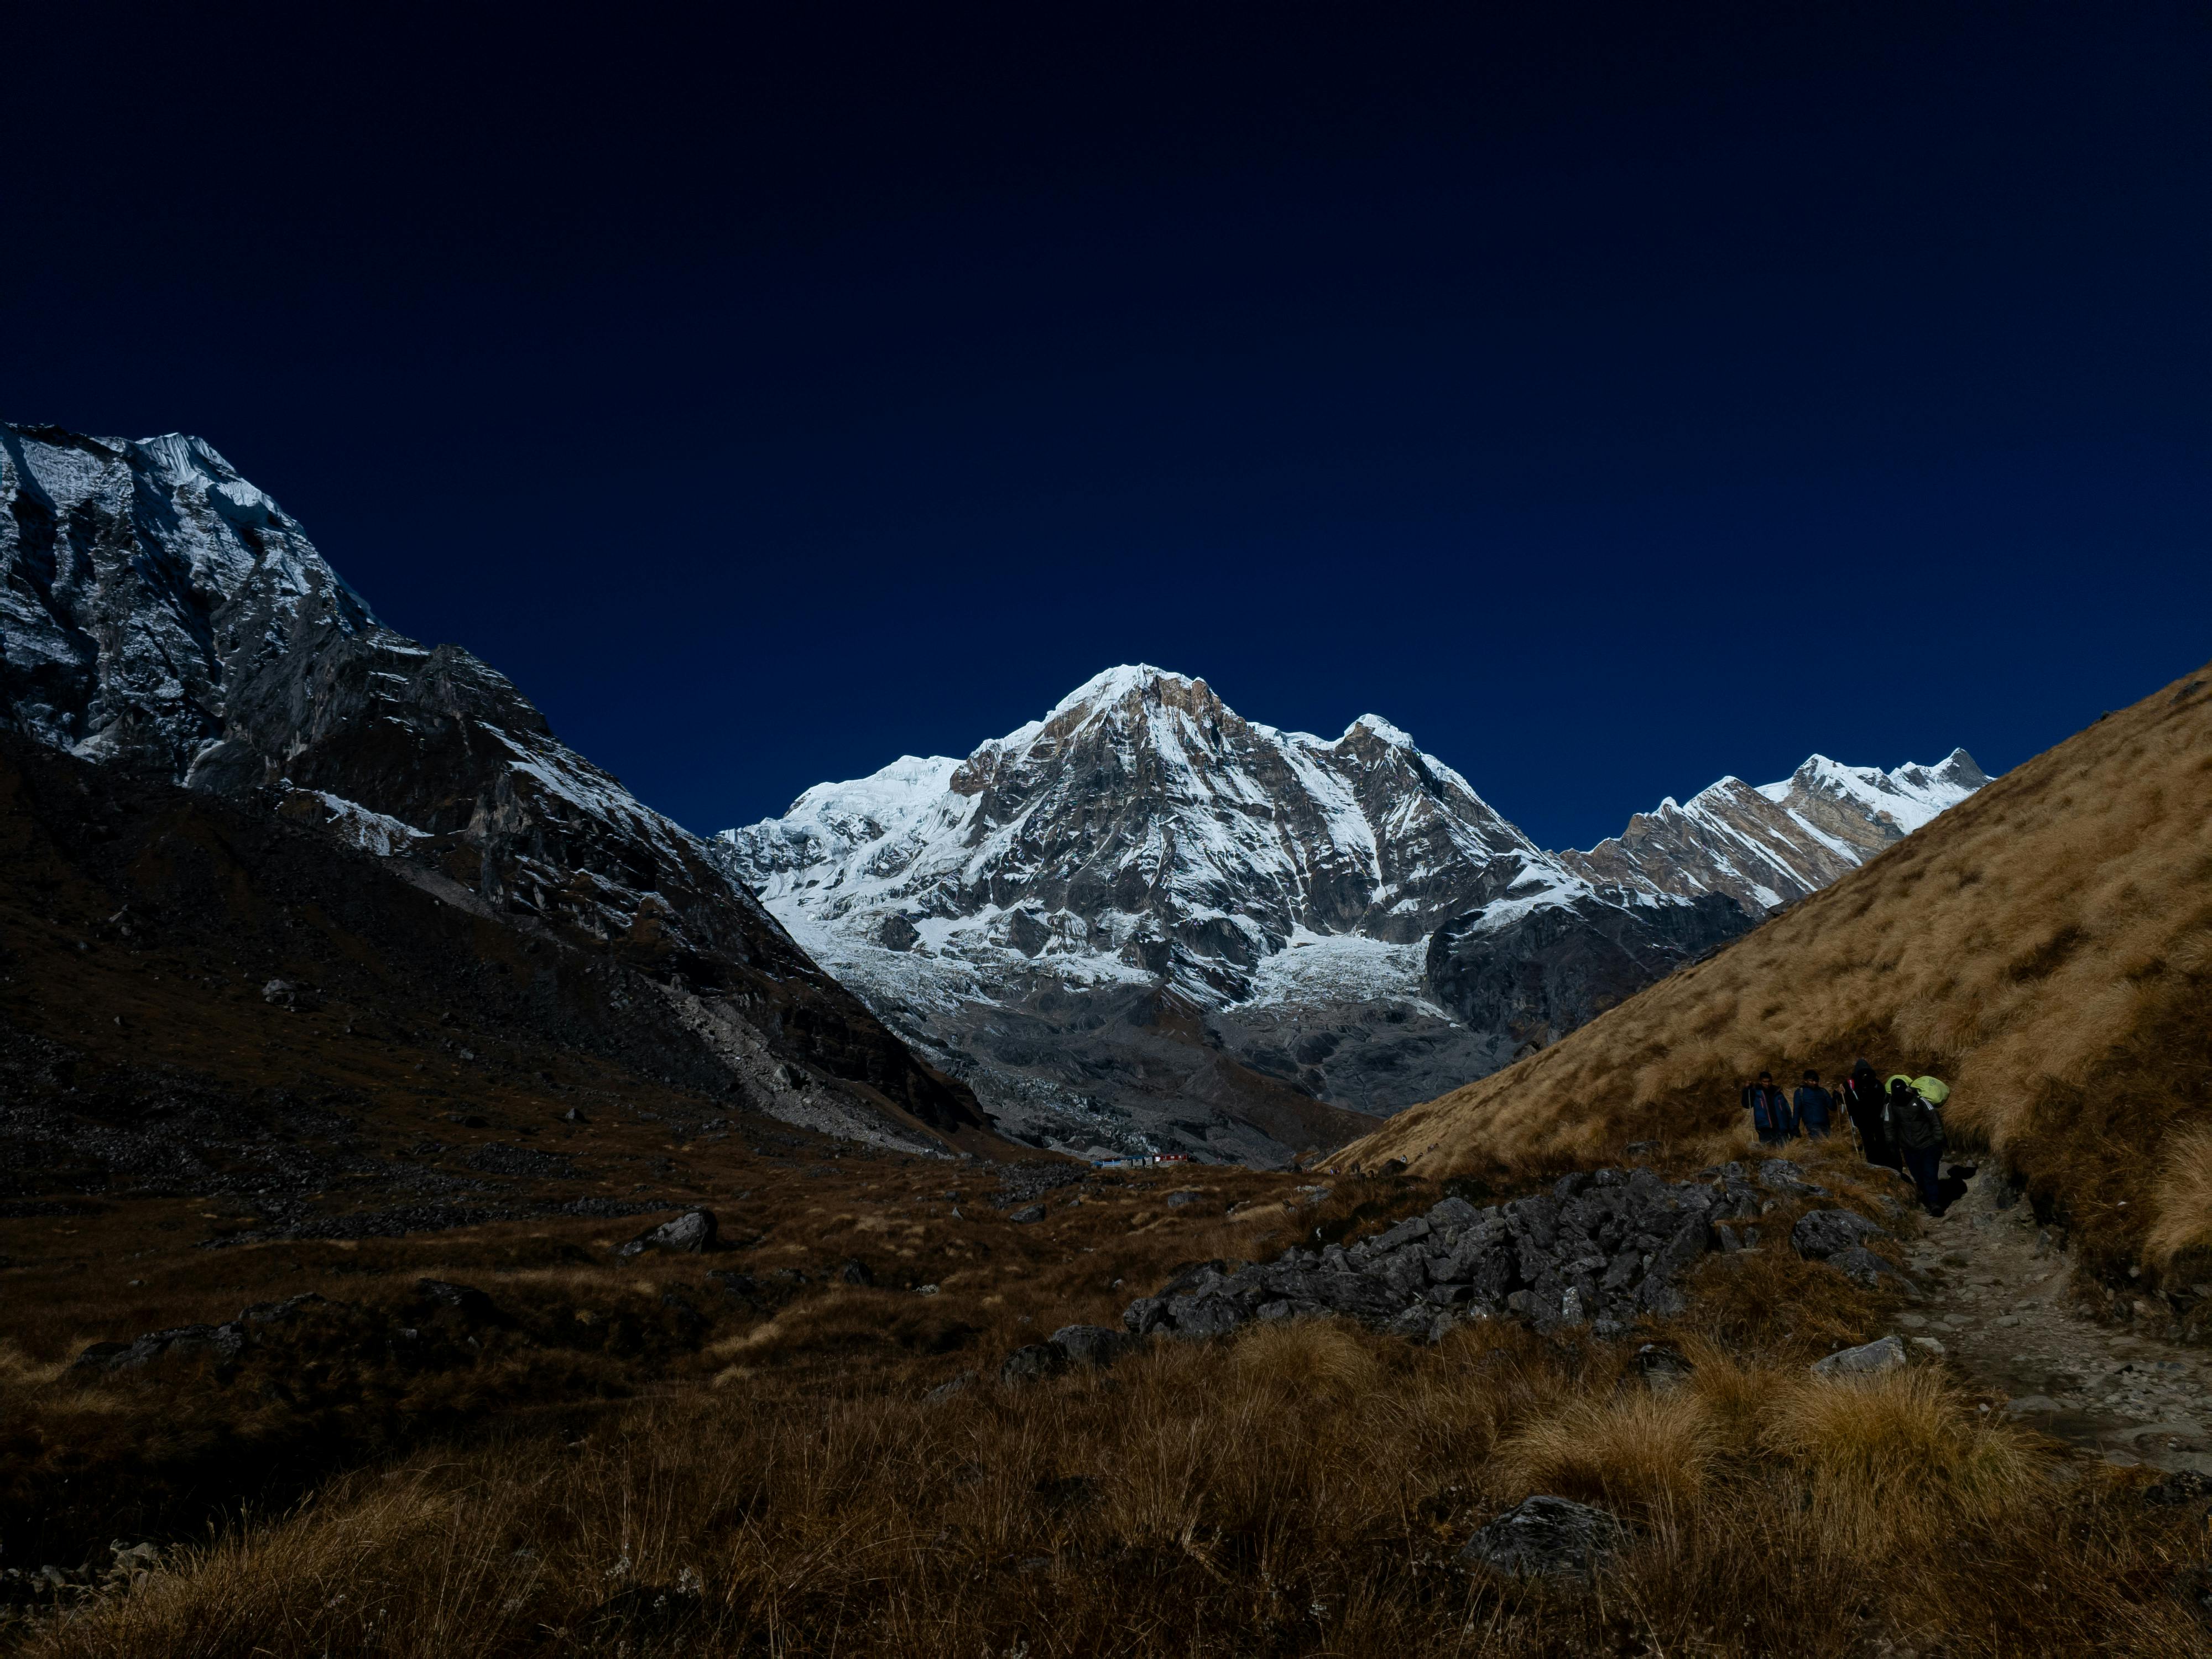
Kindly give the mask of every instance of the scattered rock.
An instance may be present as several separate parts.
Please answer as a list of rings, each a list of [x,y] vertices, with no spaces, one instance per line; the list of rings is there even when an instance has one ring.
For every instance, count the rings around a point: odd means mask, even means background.
[[[1033,1344],[1017,1349],[1008,1355],[1000,1368],[1000,1377],[1002,1382],[1015,1383],[1042,1380],[1064,1371],[1070,1364],[1066,1356],[1060,1349],[1048,1344]]]
[[[1040,1203],[1031,1205],[1010,1213],[1006,1218],[1014,1224],[1032,1224],[1042,1221],[1046,1216],[1046,1206]]]
[[[246,1332],[235,1322],[219,1325],[195,1324],[144,1334],[128,1344],[108,1342],[92,1344],[82,1352],[70,1369],[96,1373],[112,1373],[143,1369],[167,1357],[205,1357],[222,1365],[234,1361],[247,1344]]]
[[[279,978],[273,978],[265,983],[262,990],[263,999],[270,1005],[283,1008],[289,1012],[312,1012],[322,1006],[321,999],[308,988]]]
[[[949,1381],[927,1390],[923,1397],[926,1403],[938,1403],[950,1399],[970,1389],[978,1379],[978,1373],[971,1370],[959,1374]]]
[[[839,1271],[839,1279],[844,1284],[860,1286],[872,1286],[875,1282],[874,1275],[866,1263],[857,1259],[847,1260]]]
[[[1600,1564],[1620,1550],[1627,1533],[1623,1524],[1607,1511],[1553,1496],[1533,1496],[1478,1530],[1461,1552],[1461,1559],[1516,1577],[1590,1577]]]
[[[1657,1394],[1669,1391],[1688,1380],[1696,1368],[1677,1349],[1665,1344],[1646,1343],[1638,1348],[1632,1362],[1636,1373],[1650,1390]]]
[[[1875,1375],[1900,1366],[1907,1363],[1904,1342],[1894,1335],[1888,1335],[1871,1343],[1837,1352],[1814,1364],[1810,1369],[1815,1376],[1830,1378]]]
[[[1132,1340],[1126,1333],[1093,1325],[1070,1325],[1055,1331],[1048,1340],[1049,1345],[1060,1352],[1071,1364],[1103,1366],[1111,1364],[1128,1346]]]
[[[1758,1183],[1769,1191],[1791,1195],[1828,1196],[1826,1188],[1804,1180],[1802,1168],[1791,1160],[1782,1158],[1768,1158],[1760,1164]]]
[[[2184,1470],[2166,1474],[2160,1482],[2144,1489],[2142,1498],[2144,1504],[2179,1506],[2212,1498],[2212,1479],[2201,1473]]]
[[[1839,1253],[1861,1246],[1869,1237],[1886,1237],[1885,1231],[1866,1218],[1849,1210],[1832,1208],[1810,1211],[1800,1218],[1792,1231],[1791,1243],[1800,1255],[1816,1260],[1827,1260]]]
[[[1841,1271],[1856,1282],[1869,1289],[1881,1289],[1885,1279],[1893,1280],[1900,1285],[1909,1286],[1910,1282],[1889,1261],[1863,1247],[1853,1247],[1838,1251],[1826,1258],[1827,1264]]]
[[[1182,1189],[1167,1194],[1164,1201],[1169,1209],[1182,1209],[1199,1200],[1202,1194],[1194,1189]]]
[[[718,1236],[718,1224],[714,1212],[702,1207],[685,1212],[669,1221],[650,1229],[617,1249],[617,1255],[631,1258],[649,1249],[694,1255],[713,1250]]]

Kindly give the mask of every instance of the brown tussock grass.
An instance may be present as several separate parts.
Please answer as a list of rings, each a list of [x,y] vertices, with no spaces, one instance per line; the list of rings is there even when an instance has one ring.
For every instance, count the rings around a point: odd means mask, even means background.
[[[1522,1426],[1501,1443],[1492,1478],[1527,1492],[1555,1493],[1625,1512],[1685,1511],[1704,1493],[1723,1441],[1708,1404],[1692,1391],[1679,1390],[1663,1395],[1633,1390],[1601,1401],[1578,1398],[1557,1413]]]
[[[1621,1378],[1621,1352],[1553,1347],[1516,1328],[1471,1328],[1427,1351],[1346,1326],[1253,1329],[1231,1345],[1158,1344],[1113,1370],[1018,1389],[982,1385],[937,1406],[874,1389],[834,1400],[775,1384],[634,1404],[577,1440],[523,1438],[346,1475],[292,1514],[231,1531],[140,1592],[40,1633],[26,1650],[41,1659],[549,1654],[1068,1655],[1849,1654],[1877,1634],[1941,1642],[1952,1656],[2186,1653],[2202,1646],[2193,1613],[2169,1589],[2177,1569],[2203,1566],[2201,1526],[2135,1503],[2124,1480],[2052,1486],[2043,1448],[2010,1427],[1984,1425],[1925,1374],[1831,1385],[1755,1355],[1702,1364],[1690,1387],[1656,1398]],[[1635,1542],[1594,1587],[1509,1583],[1453,1565],[1459,1545],[1487,1517],[1538,1489],[1610,1503],[1635,1522]]]
[[[2210,668],[2106,719],[1997,781],[1923,830],[1705,963],[1682,970],[1516,1066],[1404,1114],[1338,1155],[1340,1165],[1401,1158],[1435,1176],[1548,1154],[1594,1159],[1629,1140],[1659,1138],[1674,1152],[1739,1155],[1747,1144],[1737,1091],[1761,1068],[1788,1079],[1809,1065],[1832,1079],[1863,1054],[1883,1073],[1931,1071],[1954,1085],[1947,1117],[1960,1146],[1992,1146],[2027,1180],[2040,1212],[2066,1225],[2099,1272],[2142,1261],[2176,1279],[2183,1255],[2212,1245],[2212,1182],[2201,1146],[2212,1125],[2212,695]]]

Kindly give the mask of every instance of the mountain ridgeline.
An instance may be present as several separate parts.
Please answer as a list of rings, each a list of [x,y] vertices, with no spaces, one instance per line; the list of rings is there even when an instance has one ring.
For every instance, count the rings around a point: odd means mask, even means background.
[[[1966,754],[1884,774],[1814,758],[1783,783],[1755,788],[1729,778],[1586,852],[1546,852],[1403,732],[1369,714],[1331,740],[1243,720],[1203,681],[1139,665],[1100,673],[1037,720],[961,757],[903,758],[867,779],[810,789],[784,817],[702,841],[647,807],[554,735],[540,712],[499,672],[455,645],[424,646],[384,625],[277,504],[198,438],[103,439],[38,426],[0,427],[0,729],[123,779],[270,813],[367,862],[330,865],[329,880],[397,882],[594,968],[623,1014],[622,1042],[787,1122],[891,1147],[1000,1146],[999,1134],[1067,1152],[1168,1150],[1266,1165],[1366,1133],[1385,1114],[1482,1078],[1848,872],[1987,781]]]
[[[1364,715],[1333,741],[1243,720],[1202,680],[1137,665],[1100,673],[1038,719],[961,758],[906,757],[869,778],[809,789],[783,817],[722,833],[716,851],[805,946],[913,1042],[971,1085],[1006,1131],[1069,1150],[1160,1147],[1265,1163],[1340,1133],[1355,1113],[1389,1112],[1492,1072],[1855,867],[1988,781],[1966,753],[1886,774],[1813,757],[1785,782],[1756,788],[1727,778],[1682,805],[1670,800],[1589,852],[1547,853],[1480,798],[1465,779],[1383,719]]]
[[[385,626],[318,553],[299,525],[201,440],[173,434],[140,441],[92,438],[49,427],[0,426],[0,728],[104,767],[264,808],[375,856],[380,877],[428,890],[484,921],[616,973],[611,996],[650,1012],[671,1071],[715,1077],[745,1103],[790,1121],[882,1145],[943,1149],[950,1138],[989,1134],[966,1086],[920,1062],[851,993],[820,970],[696,838],[636,800],[616,780],[559,742],[538,709],[503,676],[457,646],[425,647]]]

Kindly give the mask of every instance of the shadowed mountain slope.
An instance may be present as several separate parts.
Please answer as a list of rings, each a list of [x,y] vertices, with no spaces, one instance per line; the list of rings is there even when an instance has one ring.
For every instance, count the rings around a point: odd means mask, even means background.
[[[943,1136],[987,1131],[968,1088],[915,1059],[856,998],[822,971],[698,841],[557,739],[539,710],[500,673],[455,645],[427,647],[382,624],[315,550],[301,526],[202,440],[175,434],[135,441],[90,437],[48,427],[0,426],[0,726],[75,757],[279,816],[371,854],[393,874],[534,939],[555,942],[644,975],[686,1048],[704,1042],[744,1101],[792,1121],[860,1139],[941,1150]]]
[[[2040,1215],[2067,1231],[2086,1264],[2109,1279],[2132,1267],[2195,1320],[2212,1308],[2212,666],[2122,710],[1986,787],[1917,832],[1705,962],[1654,985],[1553,1046],[1498,1073],[1405,1113],[1341,1155],[1370,1164],[1398,1157],[1430,1175],[1544,1153],[1584,1158],[1641,1138],[1680,1142],[1740,1134],[1739,1087],[1762,1067],[1786,1079],[1811,1066],[1833,1077],[1863,1054],[1882,1071],[1932,1071],[1955,1086],[1946,1115],[1960,1141],[1985,1140],[2024,1181]]]

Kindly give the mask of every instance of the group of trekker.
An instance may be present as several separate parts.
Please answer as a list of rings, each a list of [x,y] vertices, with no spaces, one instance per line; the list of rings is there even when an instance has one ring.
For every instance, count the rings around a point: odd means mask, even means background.
[[[1899,1170],[1911,1177],[1929,1212],[1940,1213],[1939,1182],[1942,1158],[1948,1139],[1939,1109],[1949,1093],[1948,1086],[1932,1076],[1879,1078],[1869,1061],[1862,1057],[1833,1092],[1822,1086],[1818,1071],[1808,1069],[1800,1085],[1786,1095],[1766,1071],[1742,1091],[1742,1100],[1760,1143],[1776,1146],[1796,1138],[1823,1139],[1830,1133],[1839,1109],[1848,1120],[1867,1162]]]

